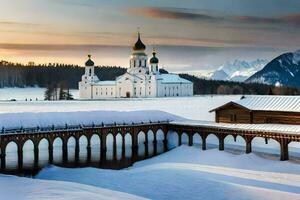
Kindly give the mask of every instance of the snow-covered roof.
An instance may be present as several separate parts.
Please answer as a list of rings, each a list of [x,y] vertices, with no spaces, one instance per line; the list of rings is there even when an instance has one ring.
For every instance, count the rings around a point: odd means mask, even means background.
[[[273,111],[296,112],[300,112],[300,96],[255,96],[251,97],[246,97],[234,102],[236,103],[251,110]]]
[[[126,112],[110,111],[96,111],[74,112],[40,112],[6,113],[0,114],[0,128],[11,129],[23,128],[46,127],[52,126],[52,125],[61,127],[67,124],[70,126],[77,125],[93,125],[91,124],[99,125],[103,124],[107,125],[116,123],[117,124],[125,124],[140,123],[159,122],[157,121],[163,122],[175,120],[181,120],[182,118],[178,116],[165,112],[156,110],[141,110],[139,111],[130,111]]]
[[[167,83],[165,84],[172,83],[193,83],[189,81],[180,77],[179,75],[175,74],[160,74],[159,76],[158,74],[158,79],[161,79],[162,81],[162,83]]]
[[[235,104],[250,110],[259,111],[269,111],[290,112],[300,112],[300,96],[247,96],[240,99],[240,100],[229,102],[229,103],[217,108],[211,111],[214,111],[220,108],[224,107],[229,104]]]
[[[116,83],[116,81],[101,81],[94,83],[94,85],[115,85]]]
[[[171,124],[180,125],[195,126],[199,126],[209,128],[224,128],[232,130],[249,131],[260,131],[273,133],[292,134],[300,134],[300,125],[295,125],[275,124],[239,124],[219,123],[207,121],[189,120],[186,121],[173,121],[169,123]]]

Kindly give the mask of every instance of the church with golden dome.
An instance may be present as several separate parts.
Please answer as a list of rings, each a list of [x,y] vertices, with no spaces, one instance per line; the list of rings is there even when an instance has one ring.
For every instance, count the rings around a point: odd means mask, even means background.
[[[143,98],[166,97],[193,96],[193,83],[180,77],[176,74],[168,73],[170,74],[161,74],[159,70],[159,60],[155,51],[153,50],[151,59],[148,59],[146,52],[146,47],[141,38],[140,33],[138,33],[138,38],[136,43],[132,47],[132,52],[130,58],[129,67],[126,73],[116,78],[116,80],[106,81],[102,81],[95,75],[94,68],[95,66],[90,55],[88,60],[85,64],[85,73],[82,77],[82,79],[79,83],[80,99],[95,99],[118,98]]]

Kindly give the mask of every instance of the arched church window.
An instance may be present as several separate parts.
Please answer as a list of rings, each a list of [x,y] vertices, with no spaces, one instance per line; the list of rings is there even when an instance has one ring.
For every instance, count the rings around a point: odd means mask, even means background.
[[[139,60],[139,66],[142,67],[142,62],[143,61]]]
[[[92,73],[92,69],[89,69],[89,75],[90,77]]]

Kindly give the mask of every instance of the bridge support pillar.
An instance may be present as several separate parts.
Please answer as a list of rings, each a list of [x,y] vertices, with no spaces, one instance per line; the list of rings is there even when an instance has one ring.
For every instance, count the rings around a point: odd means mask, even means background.
[[[49,142],[48,150],[49,156],[49,163],[52,164],[53,162],[53,143],[51,142]]]
[[[122,136],[122,159],[125,159],[126,157],[126,149],[125,144],[126,146],[125,140],[125,136],[126,135]]]
[[[178,136],[178,145],[181,146],[182,144],[182,136],[183,132],[182,131],[179,135],[178,133],[179,138]]]
[[[105,162],[106,160],[106,155],[107,151],[106,142],[107,133],[101,132],[100,139],[101,137],[100,144],[101,142],[100,149],[101,147],[100,156],[100,160],[101,162]]]
[[[144,144],[145,148],[145,158],[148,158],[149,157],[149,153],[148,140],[148,133],[145,133],[145,140]]]
[[[2,149],[1,154],[1,169],[4,170],[5,170],[6,166],[6,154],[5,150]]]
[[[90,163],[91,161],[91,140],[92,139],[88,138],[88,143],[86,149],[87,147],[87,163]]]
[[[63,140],[62,150],[63,156],[63,162],[66,163],[68,162],[68,151],[67,140]]]
[[[79,139],[77,138],[75,138],[75,163],[78,164],[79,162],[79,158],[80,148]]]
[[[202,142],[202,148],[203,152],[205,150],[207,150],[207,145],[206,141],[207,135],[205,134],[206,135],[201,134]]]
[[[18,147],[18,167],[20,171],[23,167],[23,152],[22,147]]]
[[[189,146],[193,146],[193,137],[192,132],[190,132],[188,133],[189,141]]]
[[[100,158],[101,162],[105,162],[106,160],[106,155],[107,151],[106,147],[101,147]]]
[[[39,151],[38,144],[36,145],[34,145],[34,166],[37,167],[38,167],[39,157]]]
[[[251,137],[247,137],[246,139],[245,137],[246,147],[246,154],[248,154],[252,152],[252,142],[253,138]]]
[[[116,141],[116,137],[114,134],[113,139],[113,160],[116,161],[117,159],[117,146]]]
[[[157,141],[155,136],[153,143],[153,155],[156,156],[157,154]]]
[[[167,152],[168,150],[168,140],[165,138],[163,141],[164,148],[164,152]]]
[[[283,161],[288,160],[289,158],[288,145],[290,142],[289,140],[285,139],[281,139],[280,142],[281,151],[281,155],[280,160]]]
[[[138,159],[138,145],[132,145],[132,157],[133,161],[137,161]]]
[[[224,149],[224,136],[220,136],[218,137],[219,141],[219,149],[220,151],[224,151],[225,147]]]

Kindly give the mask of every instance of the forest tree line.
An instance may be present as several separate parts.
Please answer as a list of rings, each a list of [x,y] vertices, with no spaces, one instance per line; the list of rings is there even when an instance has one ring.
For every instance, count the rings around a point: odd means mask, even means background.
[[[81,79],[81,77],[84,73],[84,67],[76,65],[72,65],[52,63],[36,65],[33,63],[27,65],[2,61],[0,63],[0,88],[7,87],[43,87],[48,89],[48,99],[69,99],[73,98],[68,93],[68,89],[78,89],[78,83]],[[299,95],[300,93],[299,89],[284,87],[277,87],[264,84],[252,83],[244,83],[228,81],[207,80],[186,74],[180,74],[180,76],[194,83],[194,95],[205,94],[253,94],[264,95],[268,94],[281,95]],[[95,66],[95,72],[100,80],[113,80],[117,77],[125,73],[127,69],[117,66]],[[162,69],[161,73],[168,73],[167,71]]]
[[[78,89],[78,83],[81,79],[81,77],[84,73],[84,68],[77,65],[71,65],[54,63],[35,65],[33,63],[30,65],[26,65],[1,61],[0,64],[0,88],[7,87],[42,87],[47,88],[54,84],[58,85],[62,83],[68,88],[74,89]],[[125,73],[126,69],[121,67],[113,66],[99,66],[95,68],[95,72],[98,77],[102,80],[112,80],[116,77]]]
[[[229,81],[213,80],[209,80],[198,78],[198,77],[187,74],[180,74],[181,77],[186,79],[189,80],[194,83],[194,93],[197,94],[220,94],[224,95],[235,94],[243,94],[248,95],[246,94],[261,95],[298,95],[300,94],[300,90],[295,88],[287,87],[276,87],[271,85],[256,83],[249,83]]]

